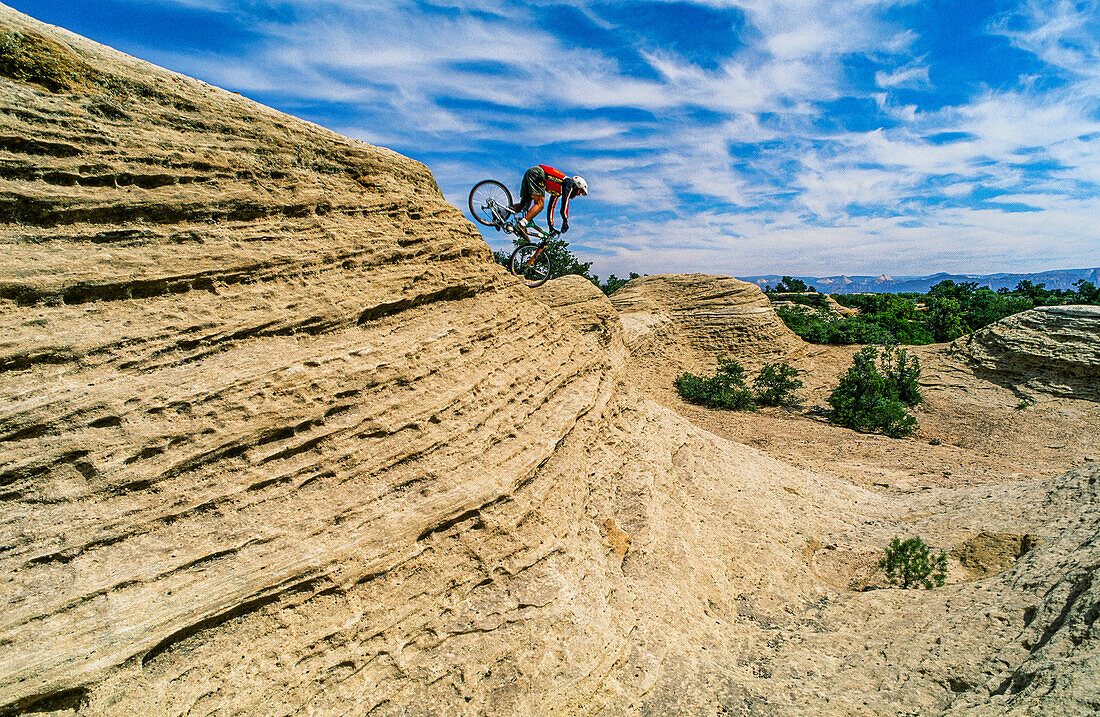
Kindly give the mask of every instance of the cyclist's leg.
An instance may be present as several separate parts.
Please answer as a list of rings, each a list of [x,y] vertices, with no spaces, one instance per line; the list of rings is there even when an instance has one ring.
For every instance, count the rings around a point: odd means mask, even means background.
[[[510,208],[517,216],[521,216],[531,199],[531,197],[525,193],[526,191],[526,185],[521,190],[520,196],[517,202],[513,204]]]
[[[530,207],[527,212],[523,217],[525,222],[529,222],[541,212],[545,204],[545,200],[544,195],[540,194],[533,198]]]
[[[543,205],[544,199],[546,175],[542,167],[536,166],[527,170],[523,178],[521,188],[521,199],[519,204],[516,208],[517,213],[526,207],[527,211],[523,218],[529,221],[533,216],[537,216]]]
[[[529,176],[532,170],[527,170],[524,175],[521,181],[519,199],[511,208],[518,213],[528,204],[531,199],[531,185],[529,181]]]

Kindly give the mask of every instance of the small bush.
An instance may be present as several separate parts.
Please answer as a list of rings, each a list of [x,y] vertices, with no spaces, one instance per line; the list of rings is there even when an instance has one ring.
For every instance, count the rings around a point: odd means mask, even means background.
[[[879,562],[879,566],[885,569],[887,580],[903,588],[923,587],[927,589],[943,586],[946,578],[946,555],[942,552],[937,557],[932,557],[930,549],[919,536],[902,542],[896,536],[885,550],[885,555]]]
[[[905,407],[921,400],[917,380],[920,374],[919,363],[915,357],[910,361],[905,350],[885,349],[882,358],[882,371],[878,368],[879,349],[869,345],[856,354],[852,365],[829,397],[828,402],[832,408],[830,418],[834,423],[863,431],[878,431],[895,438],[911,435],[919,427],[916,419],[906,412]]]
[[[745,385],[744,368],[736,361],[720,357],[718,369],[715,376],[706,378],[687,373],[681,375],[674,382],[683,400],[711,407],[733,410],[755,410],[754,396]]]
[[[795,405],[798,400],[794,392],[804,384],[797,378],[798,370],[786,363],[766,364],[753,381],[753,392],[746,387],[745,370],[737,361],[720,357],[716,375],[709,378],[686,373],[675,379],[675,385],[684,400],[711,407],[735,410],[755,410],[758,404],[766,406]]]
[[[902,438],[913,434],[919,427],[918,420],[907,412],[904,404],[896,400],[886,400],[877,404],[871,413],[871,425],[886,435],[895,438]]]
[[[796,391],[803,386],[803,382],[797,378],[799,371],[785,362],[777,364],[765,364],[760,371],[753,384],[757,404],[767,406],[793,405],[797,403]]]
[[[780,306],[775,309],[776,313],[787,326],[804,340],[815,343],[828,343],[828,326],[823,314],[810,308],[800,305],[793,306]]]
[[[923,398],[920,392],[919,381],[921,370],[918,357],[909,355],[905,349],[885,349],[882,354],[881,363],[882,369],[887,382],[887,389],[894,398],[908,406],[913,406],[921,402]]]

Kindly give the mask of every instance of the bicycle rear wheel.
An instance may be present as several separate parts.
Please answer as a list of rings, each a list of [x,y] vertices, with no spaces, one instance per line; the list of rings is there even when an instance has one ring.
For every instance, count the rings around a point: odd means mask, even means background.
[[[496,207],[507,208],[512,205],[512,197],[507,187],[503,184],[495,180],[484,180],[473,187],[469,196],[469,206],[471,213],[477,222],[486,226],[498,226],[508,217],[506,213],[494,215],[492,210]]]
[[[552,264],[549,254],[545,249],[539,253],[540,244],[528,243],[517,247],[511,256],[509,266],[512,273],[522,278],[528,287],[534,288],[542,285],[550,278],[552,270]]]

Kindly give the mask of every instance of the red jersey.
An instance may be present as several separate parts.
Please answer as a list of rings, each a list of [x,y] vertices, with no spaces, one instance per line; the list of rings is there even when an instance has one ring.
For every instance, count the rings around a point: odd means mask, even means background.
[[[545,189],[551,196],[547,209],[547,219],[550,229],[554,229],[554,220],[553,215],[558,199],[563,196],[563,185],[568,185],[569,191],[562,199],[561,215],[564,220],[568,221],[569,202],[573,189],[572,179],[567,177],[563,172],[547,165],[538,165],[546,174]]]
[[[567,177],[563,172],[547,165],[539,165],[546,175],[546,179],[545,188],[548,193],[555,197],[561,196],[562,191],[562,181]]]

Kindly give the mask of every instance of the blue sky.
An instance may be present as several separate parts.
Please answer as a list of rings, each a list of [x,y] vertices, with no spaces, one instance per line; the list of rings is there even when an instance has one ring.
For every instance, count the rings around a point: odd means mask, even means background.
[[[491,176],[516,187],[525,168],[543,162],[586,177],[591,192],[572,207],[571,246],[599,275],[696,271],[741,275],[771,273],[792,275],[978,273],[1100,266],[1100,0],[970,0],[911,2],[900,0],[713,0],[656,2],[315,0],[4,0],[17,9],[141,57],[371,143],[387,146],[428,164],[448,199],[463,210],[470,185]],[[509,242],[492,231],[485,237],[495,249]]]

